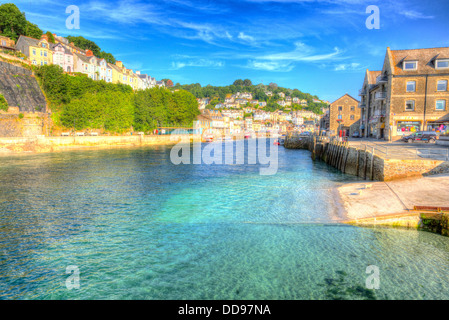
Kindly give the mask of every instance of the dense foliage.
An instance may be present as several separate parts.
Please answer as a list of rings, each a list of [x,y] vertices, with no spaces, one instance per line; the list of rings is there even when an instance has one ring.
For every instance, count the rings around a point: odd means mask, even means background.
[[[0,94],[0,110],[6,111],[7,112],[9,108],[8,104],[6,100],[2,94]]]
[[[53,35],[49,30],[48,32],[47,30],[46,35],[48,39],[48,42],[51,43],[55,44],[56,43],[55,39]]]
[[[135,96],[135,129],[139,131],[147,131],[158,126],[172,126],[191,127],[196,116],[200,113],[198,109],[198,104],[194,96],[186,91],[182,90],[173,92],[164,88],[157,87],[137,92]]]
[[[43,89],[51,104],[52,110],[56,113],[61,125],[67,128],[73,128],[77,130],[90,129],[101,129],[109,132],[120,133],[134,129],[147,132],[159,126],[191,126],[196,117],[199,113],[197,101],[193,95],[183,90],[172,92],[165,88],[155,88],[134,92],[130,86],[121,84],[112,84],[101,81],[95,81],[82,74],[72,75],[65,74],[60,66],[52,65],[38,67],[36,73]]]
[[[116,60],[114,56],[110,53],[105,52],[101,50],[101,49],[96,43],[81,36],[69,36],[65,38],[70,41],[68,42],[73,42],[75,46],[76,46],[84,50],[88,49],[92,51],[95,56],[101,59],[105,59],[108,63],[115,64]]]
[[[26,19],[25,13],[20,11],[16,5],[12,3],[8,3],[0,5],[0,35],[6,36],[16,41],[20,35],[23,35],[38,39],[42,36],[43,32],[34,24],[33,24]]]

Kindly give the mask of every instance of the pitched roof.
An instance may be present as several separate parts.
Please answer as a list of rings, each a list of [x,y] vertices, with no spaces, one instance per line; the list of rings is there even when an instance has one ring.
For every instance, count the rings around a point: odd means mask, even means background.
[[[331,105],[343,98],[347,96],[348,97],[356,101],[357,102],[361,102],[358,100],[346,93],[346,94],[339,98],[333,102],[332,101]]]
[[[117,72],[122,73],[122,72],[121,68],[115,65],[116,64],[107,63],[107,65],[111,68],[116,70]]]
[[[74,55],[84,62],[87,63],[91,64],[89,63],[92,63],[90,61],[90,57],[85,56],[81,54],[79,54],[75,52],[74,51]]]
[[[22,39],[30,46],[38,46],[38,45],[41,40],[36,39],[29,37],[21,35],[18,40],[18,42],[21,38]]]
[[[379,75],[381,75],[382,71],[369,71],[368,69],[368,84],[372,85],[375,84],[376,84],[376,80]]]
[[[408,50],[393,50],[387,49],[387,53],[390,52],[391,56],[392,71],[394,75],[409,75],[430,74],[447,73],[447,70],[441,70],[435,69],[435,60],[438,59],[449,58],[449,47],[443,47],[439,48],[416,49]],[[409,70],[407,71],[403,70],[403,61],[418,61],[418,66],[417,70]]]

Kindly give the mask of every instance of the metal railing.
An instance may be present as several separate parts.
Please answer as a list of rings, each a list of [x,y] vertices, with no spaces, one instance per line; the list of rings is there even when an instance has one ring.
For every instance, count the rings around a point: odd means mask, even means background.
[[[351,146],[355,147],[361,150],[369,151],[375,155],[377,155],[386,159],[411,160],[420,160],[424,159],[444,161],[449,161],[449,148],[407,148],[400,146],[387,146],[379,145],[374,143],[366,142],[362,142],[358,144],[352,143]]]

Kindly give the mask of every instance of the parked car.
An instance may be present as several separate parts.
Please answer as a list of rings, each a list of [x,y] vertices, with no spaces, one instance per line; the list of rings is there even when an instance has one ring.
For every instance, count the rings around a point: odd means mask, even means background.
[[[419,142],[431,143],[435,143],[439,136],[435,133],[437,132],[430,131],[419,131],[412,134],[405,136],[401,139],[402,141],[410,143]]]
[[[354,132],[352,136],[354,138],[360,138],[361,136],[359,132]]]

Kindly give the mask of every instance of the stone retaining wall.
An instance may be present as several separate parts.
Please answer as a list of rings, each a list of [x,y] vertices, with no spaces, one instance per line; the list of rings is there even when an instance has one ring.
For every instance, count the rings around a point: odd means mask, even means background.
[[[176,135],[154,136],[140,136],[135,135],[131,136],[102,136],[96,137],[92,136],[80,137],[53,137],[37,136],[34,138],[0,138],[0,154],[7,154],[27,152],[50,152],[68,149],[76,149],[89,147],[108,148],[126,146],[168,145],[175,144],[181,141],[187,142],[192,140],[201,141],[201,135]]]
[[[345,142],[320,142],[317,137],[301,137],[290,135],[286,138],[284,146],[289,149],[303,149],[311,151],[313,160],[321,160],[347,174],[354,175],[366,180],[387,181],[413,177],[445,173],[449,173],[449,162],[424,159],[416,160],[402,160],[386,159],[380,156],[374,154],[368,150],[361,150],[350,146]]]

